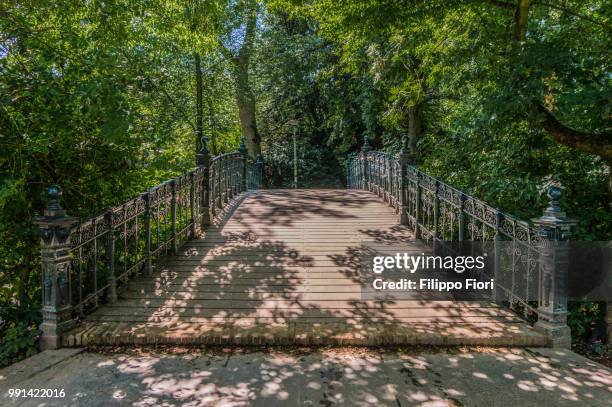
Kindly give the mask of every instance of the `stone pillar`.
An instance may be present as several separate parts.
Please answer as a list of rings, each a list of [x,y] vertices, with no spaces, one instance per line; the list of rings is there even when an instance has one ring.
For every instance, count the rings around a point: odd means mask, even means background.
[[[238,150],[242,157],[242,170],[241,189],[240,187],[242,193],[248,190],[247,169],[247,162],[248,158],[247,149],[245,143],[245,137],[243,136]]]
[[[76,218],[68,216],[65,210],[60,207],[59,200],[61,193],[60,187],[52,186],[47,189],[49,200],[48,207],[44,212],[44,216],[36,218],[34,222],[39,226],[41,239],[41,255],[43,288],[42,315],[43,319],[41,327],[42,333],[40,344],[41,350],[60,348],[62,334],[71,328],[74,323],[71,313],[72,307],[70,302],[69,283],[70,260],[69,253],[71,228],[77,224]]]
[[[201,144],[200,149],[196,156],[196,165],[202,168],[203,173],[201,191],[201,205],[200,209],[201,213],[201,225],[202,229],[211,224],[210,203],[210,186],[209,182],[210,170],[210,162],[211,160],[210,153],[207,147],[208,138],[204,136],[201,139]]]
[[[562,190],[558,187],[552,186],[548,188],[548,196],[551,202],[542,217],[531,220],[538,229],[538,244],[540,253],[539,266],[539,287],[538,320],[534,327],[547,335],[552,346],[558,348],[571,348],[571,334],[570,329],[567,325],[567,320],[569,243],[572,228],[576,223],[572,220],[567,218],[558,205]]]
[[[370,145],[368,138],[366,134],[364,134],[364,141],[363,145],[361,149],[362,161],[362,180],[361,178],[362,189],[369,190],[368,170],[369,168],[368,161],[367,156],[368,158],[368,154],[372,149]]]

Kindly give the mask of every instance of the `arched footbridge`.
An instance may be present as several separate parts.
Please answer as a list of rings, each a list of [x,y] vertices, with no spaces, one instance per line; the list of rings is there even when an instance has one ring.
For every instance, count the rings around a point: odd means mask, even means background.
[[[326,345],[383,345],[388,344],[553,346],[568,346],[569,334],[565,318],[567,300],[562,289],[549,281],[563,266],[551,250],[560,250],[542,242],[567,238],[567,224],[557,212],[557,191],[551,191],[552,205],[536,225],[518,220],[410,166],[405,153],[394,156],[370,150],[366,147],[347,161],[348,189],[261,189],[262,160],[251,161],[244,150],[211,158],[206,148],[198,153],[197,168],[149,190],[93,218],[81,222],[69,216],[59,203],[59,189],[51,187],[48,209],[37,221],[41,229],[43,276],[43,347],[149,344]],[[512,256],[513,261],[497,262],[495,273],[500,285],[494,300],[457,300],[451,297],[421,294],[399,299],[364,299],[360,274],[363,242],[400,243],[421,252],[432,242],[441,241],[492,241],[495,256]],[[501,254],[501,241],[512,253]]]

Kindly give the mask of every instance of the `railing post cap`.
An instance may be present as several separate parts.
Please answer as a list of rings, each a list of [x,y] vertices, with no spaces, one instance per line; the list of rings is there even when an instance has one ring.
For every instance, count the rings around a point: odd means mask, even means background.
[[[559,200],[562,194],[562,188],[558,186],[549,186],[547,189],[547,194],[549,198],[549,206],[541,217],[532,219],[535,226],[542,229],[559,229],[565,231],[571,229],[576,223],[576,221],[567,217],[565,213],[559,208]]]
[[[196,165],[201,166],[208,166],[210,162],[210,153],[207,146],[208,140],[207,136],[202,136],[201,139],[201,145],[200,149],[196,155]]]
[[[362,152],[366,153],[372,150],[372,148],[369,143],[369,140],[367,134],[364,134],[364,141],[361,150]]]
[[[399,162],[403,165],[410,164],[414,164],[414,160],[412,154],[408,151],[407,144],[407,140],[405,134],[402,138],[402,143],[401,148],[399,152],[396,157]]]
[[[74,217],[68,216],[65,210],[61,206],[59,201],[62,194],[61,188],[55,184],[47,188],[48,203],[47,207],[44,211],[43,216],[35,218],[33,222],[41,228],[58,227],[71,227],[77,223],[77,219]]]

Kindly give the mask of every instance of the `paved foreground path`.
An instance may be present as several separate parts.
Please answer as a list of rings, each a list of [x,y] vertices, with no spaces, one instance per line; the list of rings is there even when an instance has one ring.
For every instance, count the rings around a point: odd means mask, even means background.
[[[317,349],[311,352],[286,351],[208,350],[198,353],[185,349],[183,353],[161,354],[150,352],[105,354],[86,352],[68,356],[59,363],[51,356],[51,366],[29,377],[20,364],[0,372],[0,405],[49,406],[266,406],[451,406],[612,406],[612,371],[571,352],[541,348],[510,349],[506,348],[440,352],[382,352],[360,348]],[[63,388],[67,394],[65,399],[7,399],[6,394],[8,386],[22,388]]]

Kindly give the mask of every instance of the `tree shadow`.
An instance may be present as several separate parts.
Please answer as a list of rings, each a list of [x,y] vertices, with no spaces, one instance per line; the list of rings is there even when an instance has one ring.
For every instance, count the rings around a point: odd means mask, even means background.
[[[238,197],[224,208],[200,239],[187,242],[176,256],[169,257],[152,275],[131,281],[116,303],[101,307],[65,339],[66,345],[151,343],[314,344],[362,345],[389,344],[490,344],[543,345],[543,338],[511,313],[491,303],[456,301],[450,296],[424,292],[402,299],[381,297],[364,299],[362,292],[363,277],[361,273],[362,241],[414,245],[412,230],[397,224],[395,213],[374,194],[365,191],[343,190],[273,190],[249,192]]]
[[[527,349],[490,348],[399,351],[358,348],[341,348],[255,351],[237,347],[231,349],[212,348],[161,350],[143,349],[130,353],[107,354],[83,353],[59,364],[19,384],[18,388],[36,388],[41,387],[66,389],[66,399],[45,399],[45,405],[100,405],[110,403],[137,406],[325,406],[341,405],[354,406],[463,406],[480,405],[509,406],[607,406],[612,385],[612,371],[569,351],[533,348]],[[23,405],[39,405],[41,400],[23,399],[15,402]]]

